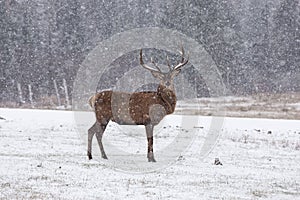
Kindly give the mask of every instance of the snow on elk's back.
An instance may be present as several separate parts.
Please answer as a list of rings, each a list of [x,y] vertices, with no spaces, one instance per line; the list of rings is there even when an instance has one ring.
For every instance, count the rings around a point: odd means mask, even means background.
[[[32,110],[6,109],[0,108],[0,115],[7,120],[0,120],[0,199],[7,199],[55,198],[72,199],[135,198],[144,199],[150,197],[180,199],[186,198],[193,199],[228,199],[232,198],[247,199],[296,199],[300,196],[299,187],[300,124],[298,120],[281,120],[238,118],[226,118],[221,131],[221,135],[214,149],[203,160],[199,156],[199,151],[206,137],[212,117],[190,116],[199,118],[199,123],[193,129],[197,129],[197,136],[190,146],[178,159],[173,165],[159,171],[138,174],[126,173],[110,168],[106,161],[99,159],[90,161],[86,159],[84,143],[87,139],[80,136],[87,133],[77,132],[73,117],[74,113],[69,111]],[[176,115],[171,115],[167,117],[170,126],[161,127],[155,136],[157,141],[156,146],[163,146],[166,141],[172,140],[172,131],[185,128],[180,126],[180,118]],[[112,142],[116,141],[121,148],[130,148],[127,142],[136,138],[120,137],[122,130],[117,128],[118,124],[112,123],[107,130],[107,134]],[[80,125],[87,129],[93,121],[93,112],[83,112],[88,120],[84,121]],[[134,143],[138,148],[143,149],[146,141],[142,143]],[[223,165],[213,165],[217,159]],[[186,130],[184,134],[189,134],[190,130]],[[119,161],[118,165],[126,164]]]

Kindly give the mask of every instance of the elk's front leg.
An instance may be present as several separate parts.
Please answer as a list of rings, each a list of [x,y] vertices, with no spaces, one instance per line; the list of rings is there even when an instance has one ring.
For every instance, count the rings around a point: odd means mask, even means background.
[[[146,128],[146,132],[148,144],[148,150],[147,157],[149,162],[156,162],[155,158],[154,160],[153,145],[153,125],[151,124],[149,124],[145,126]]]

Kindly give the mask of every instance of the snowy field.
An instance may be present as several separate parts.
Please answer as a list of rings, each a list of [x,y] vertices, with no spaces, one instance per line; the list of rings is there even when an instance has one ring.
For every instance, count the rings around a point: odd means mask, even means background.
[[[110,124],[104,136],[104,147],[109,146],[108,142],[122,148],[128,148],[129,153],[142,155],[140,161],[150,168],[155,168],[152,172],[135,171],[130,169],[122,170],[124,166],[129,166],[125,159],[106,149],[109,160],[100,159],[98,147],[94,138],[94,159],[89,161],[86,156],[86,132],[77,130],[86,130],[95,120],[92,112],[83,113],[84,118],[80,123],[73,112],[68,111],[33,110],[21,109],[0,109],[0,129],[0,199],[300,199],[300,120],[287,120],[244,118],[232,118],[226,117],[215,145],[208,155],[203,158],[199,153],[202,145],[206,138],[211,126],[212,117],[204,117],[188,116],[196,123],[193,127],[185,128],[179,115],[168,116],[161,125],[155,129],[155,138],[154,149],[158,151],[163,148],[169,148],[168,144],[176,137],[186,141],[190,133],[195,133],[192,142],[171,165],[158,167],[163,163],[162,157],[156,157],[157,163],[148,163],[145,155],[146,147],[145,130],[141,127],[133,127],[134,131],[127,137],[121,132],[131,130],[129,127],[123,128],[113,123]],[[215,158],[219,158],[223,165],[214,165]],[[115,167],[111,164],[112,160],[120,166]]]
[[[176,112],[174,113],[181,114],[203,115],[205,116],[214,115],[214,113],[217,113],[216,109],[226,111],[224,116],[239,117],[261,118],[284,119],[295,119],[300,120],[300,93],[292,93],[272,94],[263,93],[255,95],[240,97],[230,96],[210,98],[204,98],[192,99],[178,102]]]

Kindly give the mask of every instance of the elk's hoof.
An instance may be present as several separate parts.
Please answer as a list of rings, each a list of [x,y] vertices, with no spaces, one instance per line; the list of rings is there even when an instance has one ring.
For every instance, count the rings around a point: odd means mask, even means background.
[[[92,155],[89,151],[87,154],[89,160],[93,159],[92,158]]]
[[[153,152],[148,153],[148,157],[147,155],[148,159],[148,162],[156,162],[156,160],[154,158]]]
[[[157,161],[153,158],[148,158],[148,162],[155,162]]]
[[[108,159],[108,157],[106,155],[102,155],[103,160],[104,159]]]

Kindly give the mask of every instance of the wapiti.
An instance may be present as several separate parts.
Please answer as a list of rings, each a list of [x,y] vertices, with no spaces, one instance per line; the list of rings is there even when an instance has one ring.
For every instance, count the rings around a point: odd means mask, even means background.
[[[130,93],[110,91],[103,91],[92,96],[89,100],[89,104],[93,108],[96,115],[96,121],[88,131],[88,147],[87,154],[89,159],[92,159],[92,139],[95,133],[101,152],[102,158],[107,159],[102,142],[102,136],[110,120],[121,125],[145,125],[148,144],[148,148],[147,157],[149,162],[155,162],[153,150],[153,129],[165,116],[174,112],[176,104],[176,97],[174,87],[174,79],[180,72],[182,67],[188,63],[188,59],[185,58],[183,46],[181,49],[181,61],[175,66],[171,66],[167,56],[167,62],[169,70],[168,72],[162,72],[156,63],[151,59],[154,68],[144,63],[142,56],[142,50],[140,50],[140,63],[145,69],[149,70],[154,77],[160,80],[160,82],[157,91],[151,91]]]

